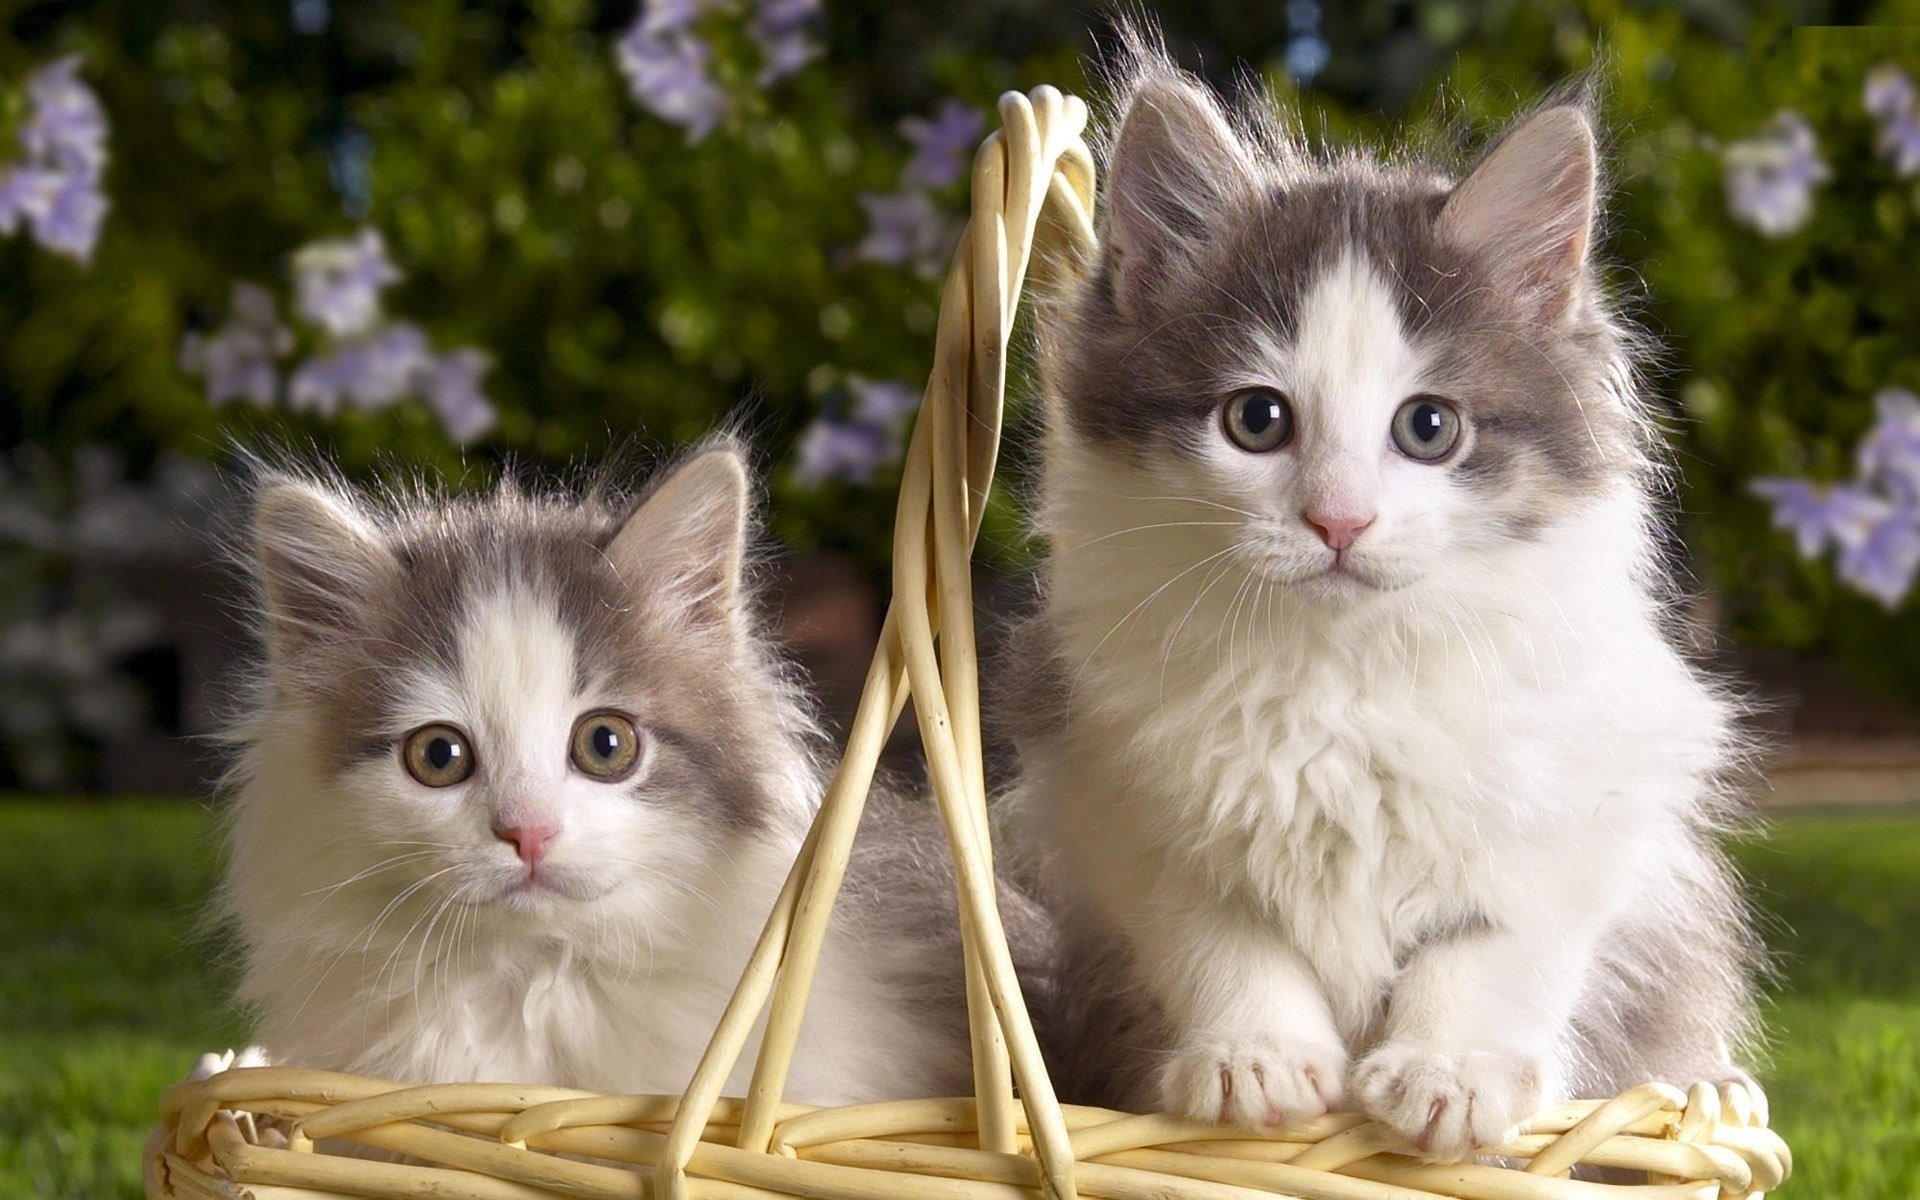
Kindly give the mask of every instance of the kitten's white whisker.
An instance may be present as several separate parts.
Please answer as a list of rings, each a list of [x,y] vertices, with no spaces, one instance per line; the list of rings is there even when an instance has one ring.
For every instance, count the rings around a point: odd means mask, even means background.
[[[1136,526],[1114,531],[1053,552],[1056,557],[1080,551],[1114,538],[1161,529],[1192,527],[1239,527],[1240,521],[1170,521]]]
[[[371,949],[372,940],[388,916],[413,893],[433,880],[457,868],[449,867],[417,881],[388,902],[364,930],[365,943],[360,932],[345,941],[342,948],[319,974],[305,997],[292,1013],[291,1020],[298,1020],[332,972],[345,957],[356,950],[364,957]]]
[[[1076,673],[1074,683],[1069,689],[1069,700],[1076,693],[1080,678],[1107,641],[1139,612],[1180,579],[1217,558],[1231,553],[1235,547],[1229,547],[1206,557],[1176,573],[1130,609],[1095,643]]]
[[[1132,502],[1153,503],[1176,503],[1200,505],[1233,513],[1253,519],[1262,518],[1261,514],[1196,495],[1136,495],[1116,492],[1105,489],[1089,487],[1090,491],[1115,499]]]
[[[1167,673],[1177,641],[1194,612],[1216,584],[1234,564],[1234,559],[1230,556],[1222,559],[1203,579],[1201,587],[1169,637],[1163,648],[1159,683],[1161,695],[1164,701]]]
[[[342,889],[375,874],[417,859],[434,857],[436,852],[430,850],[412,852],[393,857],[366,868],[347,878],[336,883],[300,893],[304,897],[322,896],[327,898]]]

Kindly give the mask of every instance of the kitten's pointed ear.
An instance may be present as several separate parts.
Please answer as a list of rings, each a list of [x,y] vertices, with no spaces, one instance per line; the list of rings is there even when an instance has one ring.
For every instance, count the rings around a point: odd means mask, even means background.
[[[1437,219],[1440,235],[1483,256],[1544,321],[1555,321],[1569,312],[1585,278],[1597,200],[1597,153],[1592,123],[1584,108],[1566,104],[1533,115],[1504,137],[1450,196]]]
[[[1169,270],[1195,253],[1218,221],[1256,186],[1257,171],[1250,153],[1209,92],[1163,62],[1148,66],[1133,84],[1111,156],[1104,228],[1104,252],[1117,306],[1124,313],[1137,312],[1143,300],[1165,281]]]
[[[264,588],[272,644],[276,653],[296,652],[303,647],[332,640],[352,629],[361,606],[384,573],[394,568],[396,562],[374,526],[335,493],[306,481],[282,477],[266,479],[257,494],[253,523],[257,568]]]
[[[744,459],[736,447],[725,445],[697,453],[654,488],[616,533],[605,552],[629,587],[644,587],[681,609],[694,622],[738,634],[743,564],[750,524],[750,483]]]

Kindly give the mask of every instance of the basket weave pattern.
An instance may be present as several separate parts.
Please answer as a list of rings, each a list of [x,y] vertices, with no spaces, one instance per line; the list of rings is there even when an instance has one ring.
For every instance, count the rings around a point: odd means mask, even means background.
[[[972,176],[972,212],[943,291],[932,375],[905,460],[894,540],[894,596],[839,769],[685,1096],[607,1096],[561,1088],[496,1084],[400,1085],[380,1080],[286,1067],[237,1068],[168,1089],[145,1162],[147,1195],[159,1198],[473,1197],[477,1200],[549,1200],[557,1196],[665,1200],[1025,1200],[1082,1196],[1127,1200],[1247,1200],[1272,1194],[1312,1200],[1601,1200],[1706,1200],[1762,1194],[1782,1182],[1791,1163],[1757,1089],[1644,1085],[1612,1100],[1565,1103],[1535,1117],[1496,1155],[1507,1164],[1427,1165],[1360,1114],[1333,1114],[1273,1133],[1254,1133],[1174,1118],[1059,1105],[1044,1069],[995,906],[981,746],[978,672],[969,563],[999,449],[1008,340],[1028,270],[1076,272],[1092,256],[1094,176],[1081,101],[1046,87],[1001,98],[1002,127],[982,145]],[[957,867],[976,1095],[819,1109],[781,1101],[822,940],[882,747],[911,696],[935,798]],[[766,1026],[747,1096],[724,1100],[719,1093],[762,1017]],[[1577,1166],[1646,1172],[1648,1184],[1610,1185],[1570,1177]],[[388,1162],[329,1151],[347,1143],[406,1158]]]

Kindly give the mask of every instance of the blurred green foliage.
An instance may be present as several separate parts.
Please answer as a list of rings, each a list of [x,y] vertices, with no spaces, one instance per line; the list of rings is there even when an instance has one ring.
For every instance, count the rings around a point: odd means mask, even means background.
[[[228,437],[310,440],[361,473],[385,459],[482,479],[508,456],[553,467],[629,444],[672,446],[736,416],[774,467],[775,529],[791,546],[848,548],[882,571],[891,512],[888,484],[800,486],[784,469],[799,431],[840,400],[848,378],[924,379],[938,282],[853,253],[866,228],[858,196],[895,189],[907,150],[896,123],[953,95],[986,108],[999,90],[1048,82],[1084,90],[1093,14],[1030,0],[933,7],[866,1],[827,4],[823,61],[762,91],[748,82],[728,123],[698,143],[634,105],[612,50],[634,6],[546,0],[473,7],[450,0],[338,0],[319,32],[299,33],[289,5],[231,1],[27,3],[0,20],[0,79],[11,83],[58,53],[79,51],[112,121],[107,230],[91,269],[42,252],[22,236],[0,240],[0,447],[33,442],[62,457],[95,442],[121,448],[138,476],[162,450],[219,458]],[[1719,0],[1670,5],[1606,0],[1371,0],[1323,7],[1319,25],[1334,57],[1299,98],[1308,128],[1381,139],[1487,128],[1573,73],[1594,70],[1607,88],[1617,189],[1610,252],[1624,290],[1667,349],[1649,384],[1670,405],[1684,534],[1742,638],[1835,656],[1880,685],[1920,693],[1920,624],[1836,585],[1827,565],[1802,562],[1745,487],[1758,474],[1842,475],[1880,387],[1920,388],[1916,189],[1876,155],[1860,91],[1867,68],[1891,60],[1920,75],[1920,44],[1909,31],[1807,27],[1824,22],[1913,19],[1917,6],[1804,3],[1758,9]],[[463,452],[417,403],[325,420],[231,403],[214,409],[178,361],[183,334],[218,326],[236,280],[267,283],[287,302],[291,251],[365,224],[380,228],[407,280],[387,296],[389,311],[426,328],[437,346],[476,345],[490,354],[498,426]],[[1728,215],[1720,150],[1784,108],[1806,115],[1834,172],[1804,230],[1768,240]],[[1208,0],[1159,13],[1178,55],[1228,85],[1248,67],[1284,81],[1285,8]],[[1001,510],[988,531],[989,554],[1019,560],[1016,524]],[[369,146],[364,195],[341,153]],[[957,216],[965,199],[957,187],[940,195]]]

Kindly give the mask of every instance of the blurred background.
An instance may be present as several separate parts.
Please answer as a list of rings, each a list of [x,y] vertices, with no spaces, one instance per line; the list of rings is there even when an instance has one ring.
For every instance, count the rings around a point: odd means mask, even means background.
[[[413,469],[480,487],[505,468],[561,472],[616,452],[644,461],[739,417],[769,472],[780,628],[838,712],[848,702],[879,624],[897,461],[928,364],[939,277],[965,214],[965,172],[1000,91],[1048,82],[1086,94],[1102,9],[1029,0],[924,6],[865,0],[544,0],[471,6],[447,0],[206,0],[64,3],[0,0],[0,792],[0,1196],[132,1196],[155,1093],[199,1052],[245,1038],[214,943],[194,923],[218,866],[207,804],[217,760],[209,744],[245,644],[212,540],[231,514],[221,481],[241,446],[296,446],[366,478]],[[1773,823],[1739,848],[1781,954],[1770,1087],[1800,1168],[1789,1194],[1829,1197],[1920,1195],[1920,936],[1920,598],[1920,5],[1834,4],[1202,0],[1157,11],[1176,57],[1228,89],[1263,80],[1330,139],[1468,141],[1571,74],[1594,68],[1605,83],[1615,197],[1607,252],[1615,283],[1665,349],[1648,377],[1673,448],[1676,555],[1698,584],[1702,644],[1762,698]],[[1015,604],[1031,552],[1003,495],[982,538],[984,596]],[[1016,495],[1028,457],[1016,434],[1006,494]]]

